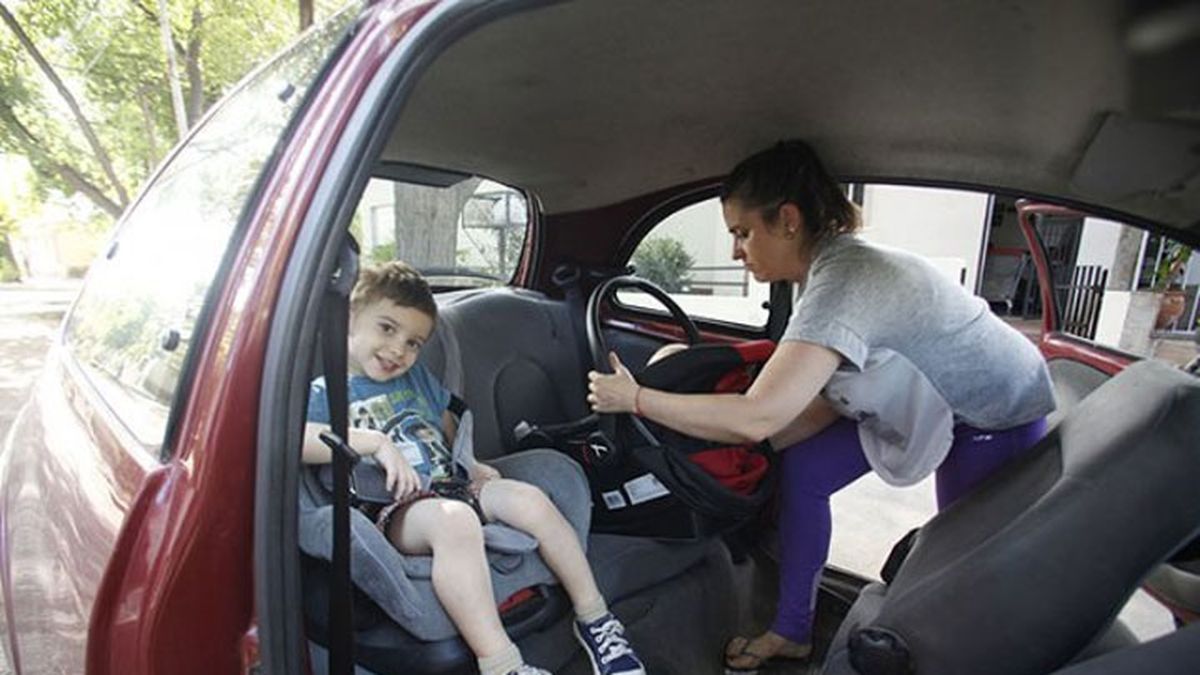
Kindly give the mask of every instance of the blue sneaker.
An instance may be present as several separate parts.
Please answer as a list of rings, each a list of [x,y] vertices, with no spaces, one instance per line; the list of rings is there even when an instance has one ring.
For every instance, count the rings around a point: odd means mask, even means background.
[[[624,625],[610,612],[590,623],[575,621],[574,630],[576,638],[584,648],[592,664],[594,675],[647,675],[644,666],[633,650],[624,633]]]

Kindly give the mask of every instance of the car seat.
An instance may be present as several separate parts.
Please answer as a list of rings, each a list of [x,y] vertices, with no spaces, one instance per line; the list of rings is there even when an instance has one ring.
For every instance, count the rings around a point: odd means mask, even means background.
[[[1082,401],[1035,447],[922,527],[890,583],[868,585],[852,608],[831,645],[823,671],[829,675],[918,673],[922,675],[1031,675],[1049,672],[1070,662],[1109,625],[1147,572],[1196,534],[1200,524],[1200,500],[1195,499],[1200,472],[1200,380],[1157,362],[1140,362],[1127,368]]]

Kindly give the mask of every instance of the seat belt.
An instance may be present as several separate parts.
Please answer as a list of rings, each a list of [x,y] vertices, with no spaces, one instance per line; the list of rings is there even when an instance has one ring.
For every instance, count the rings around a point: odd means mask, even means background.
[[[576,351],[584,373],[592,369],[592,358],[586,336],[586,306],[587,298],[583,297],[582,284],[582,270],[578,265],[570,264],[561,264],[553,271],[551,280],[562,292],[568,306],[570,324]]]
[[[339,256],[338,264],[326,290],[323,302],[322,352],[331,430],[321,432],[320,439],[330,448],[333,473],[333,531],[331,597],[329,612],[329,672],[333,675],[352,675],[354,670],[353,609],[353,589],[350,570],[350,520],[351,494],[350,471],[358,456],[348,444],[349,412],[347,374],[347,349],[349,314],[349,297],[358,275],[358,245],[348,234]]]

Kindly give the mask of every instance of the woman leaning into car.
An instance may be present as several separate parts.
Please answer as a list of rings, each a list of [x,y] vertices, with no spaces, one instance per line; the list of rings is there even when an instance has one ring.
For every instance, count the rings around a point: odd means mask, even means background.
[[[739,444],[767,439],[782,453],[779,606],[771,629],[755,638],[734,638],[726,647],[726,666],[733,671],[754,669],[770,659],[809,657],[817,581],[828,555],[830,536],[830,495],[872,469],[892,485],[912,485],[937,469],[937,506],[944,509],[1010,459],[1040,440],[1055,402],[1046,365],[1033,344],[990,312],[988,306],[918,256],[866,243],[854,234],[860,223],[858,213],[807,143],[782,142],[741,162],[726,179],[721,191],[724,219],[733,238],[733,255],[760,282],[791,281],[804,287],[778,347],[745,394],[678,394],[641,387],[615,355],[609,354],[615,374],[590,373],[590,401],[596,412],[631,412],[695,437]]]

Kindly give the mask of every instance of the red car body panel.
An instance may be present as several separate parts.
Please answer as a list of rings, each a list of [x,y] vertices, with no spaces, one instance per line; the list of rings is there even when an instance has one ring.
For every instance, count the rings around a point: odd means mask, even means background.
[[[1115,375],[1135,360],[1133,356],[1080,339],[1061,332],[1059,328],[1050,266],[1045,252],[1032,221],[1034,216],[1040,214],[1083,218],[1084,214],[1071,208],[1022,200],[1017,203],[1018,221],[1027,242],[1037,273],[1043,310],[1041,339],[1039,347],[1047,361],[1060,358],[1081,362],[1109,375]]]
[[[210,673],[243,671],[255,652],[253,617],[253,520],[258,402],[269,323],[293,242],[334,148],[365,89],[381,62],[433,3],[409,1],[384,3],[369,8],[335,65],[316,87],[289,140],[267,178],[226,275],[217,279],[218,298],[208,326],[196,344],[189,389],[178,410],[170,460],[161,463],[123,427],[77,367],[60,339],[52,349],[32,401],[13,426],[16,443],[6,454],[0,549],[10,650],[19,673],[23,665],[62,672],[113,673]]]

